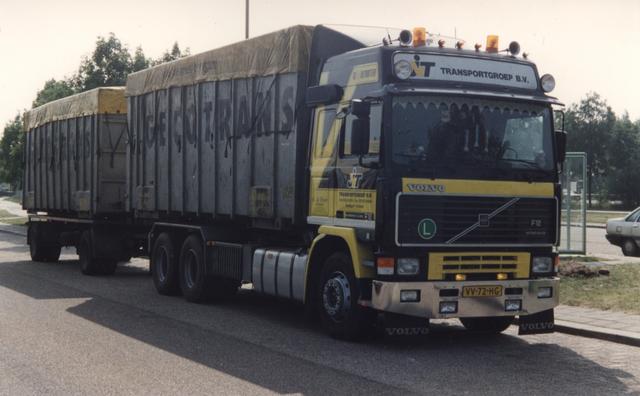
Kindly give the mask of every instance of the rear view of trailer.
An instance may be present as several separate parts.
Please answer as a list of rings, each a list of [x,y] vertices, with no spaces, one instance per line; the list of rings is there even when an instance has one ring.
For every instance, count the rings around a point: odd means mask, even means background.
[[[220,218],[243,221],[254,227],[284,228],[299,221],[302,212],[303,176],[307,137],[303,126],[307,121],[302,103],[307,74],[312,27],[297,26],[165,64],[130,75],[127,82],[129,125],[132,140],[128,146],[128,206],[138,217],[169,218],[195,217],[205,221]]]
[[[126,151],[126,103],[124,97],[124,88],[99,88],[52,102],[25,113],[25,162],[23,207],[30,212],[43,212],[74,217],[91,217],[124,213],[126,175],[124,158]]]

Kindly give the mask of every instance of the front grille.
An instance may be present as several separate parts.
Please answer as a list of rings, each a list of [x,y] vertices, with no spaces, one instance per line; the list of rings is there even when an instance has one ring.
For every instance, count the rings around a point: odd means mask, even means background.
[[[522,252],[518,252],[505,254],[497,253],[484,253],[467,252],[463,253],[430,253],[428,256],[428,280],[454,280],[456,274],[463,274],[467,276],[467,280],[495,280],[498,273],[503,273],[507,274],[509,279],[525,278],[529,278],[530,257],[530,253]]]
[[[401,194],[398,200],[397,241],[399,245],[466,244],[504,245],[515,244],[525,245],[530,244],[554,244],[556,240],[556,219],[557,201],[553,198],[476,197],[442,195]],[[420,223],[426,220],[431,224],[431,230],[436,229],[433,233],[420,232]]]

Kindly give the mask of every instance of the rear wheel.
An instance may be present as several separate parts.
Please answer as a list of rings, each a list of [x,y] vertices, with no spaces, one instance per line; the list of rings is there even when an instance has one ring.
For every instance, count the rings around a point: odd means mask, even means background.
[[[360,338],[373,326],[374,315],[373,311],[359,305],[358,301],[361,293],[359,285],[355,277],[350,257],[344,253],[338,252],[330,256],[325,262],[322,269],[320,278],[318,303],[321,318],[324,329],[332,337],[348,340],[355,340]]]
[[[180,292],[179,277],[179,266],[178,257],[175,251],[175,244],[168,233],[161,233],[154,244],[151,260],[151,271],[154,284],[159,294],[168,295],[174,295]]]
[[[77,248],[81,268],[81,272],[86,275],[112,275],[115,271],[117,267],[117,260],[110,258],[96,258],[93,253],[93,238],[90,230],[86,230],[82,234],[80,242]]]
[[[626,239],[623,244],[622,247],[622,251],[625,256],[636,256],[638,252],[638,247],[634,240],[630,239]]]
[[[467,330],[483,333],[492,334],[498,334],[506,330],[513,322],[514,317],[510,316],[504,316],[502,317],[489,317],[467,318],[460,318],[461,322]]]
[[[48,262],[58,262],[61,251],[61,246],[46,244],[43,237],[43,233],[44,231],[42,225],[37,223],[30,223],[28,229],[28,240],[31,258],[33,261]]]
[[[188,301],[195,302],[203,302],[207,300],[209,296],[205,273],[204,258],[204,254],[201,237],[195,235],[190,235],[184,242],[181,250],[179,264],[179,281],[180,287],[184,296]]]

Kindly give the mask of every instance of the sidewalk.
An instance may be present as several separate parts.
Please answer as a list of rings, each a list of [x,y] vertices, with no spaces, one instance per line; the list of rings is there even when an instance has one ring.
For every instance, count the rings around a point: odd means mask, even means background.
[[[586,308],[561,305],[555,309],[555,328],[557,332],[566,333],[581,336],[606,340],[640,347],[640,315],[636,315]]]

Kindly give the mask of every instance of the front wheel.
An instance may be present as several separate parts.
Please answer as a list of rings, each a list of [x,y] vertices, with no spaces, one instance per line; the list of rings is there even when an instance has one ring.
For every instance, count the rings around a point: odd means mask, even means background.
[[[636,256],[638,252],[638,247],[636,243],[631,239],[626,239],[623,244],[622,247],[622,251],[625,256]]]
[[[504,316],[500,317],[488,317],[466,318],[459,318],[464,327],[468,330],[481,333],[494,334],[499,334],[506,330],[513,322],[514,317],[510,316]]]
[[[320,278],[318,303],[321,318],[324,329],[331,337],[347,340],[355,340],[362,337],[373,325],[374,315],[373,311],[359,305],[358,302],[361,294],[360,287],[355,277],[350,257],[343,253],[339,252],[330,256],[324,263]]]

